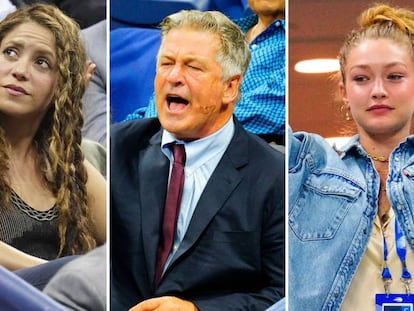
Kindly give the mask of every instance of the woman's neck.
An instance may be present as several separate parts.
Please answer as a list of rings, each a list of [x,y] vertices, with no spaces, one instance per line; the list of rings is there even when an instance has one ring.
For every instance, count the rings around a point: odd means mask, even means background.
[[[381,161],[375,160],[373,161],[375,169],[378,173],[379,177],[379,184],[380,182],[378,197],[378,215],[381,221],[384,219],[384,215],[386,215],[389,211],[391,207],[390,203],[387,196],[387,189],[386,184],[388,176],[389,170],[389,165],[388,161]]]
[[[7,115],[0,112],[0,125],[4,130],[7,135],[11,140],[15,136],[18,140],[20,136],[21,137],[34,137],[40,126],[43,118],[38,117],[34,115],[30,115],[30,114],[22,116]]]
[[[368,154],[374,161],[381,161],[385,160],[388,161],[389,157],[392,152],[399,144],[405,140],[408,135],[390,136],[380,135],[376,136],[360,135],[360,143],[364,149]]]
[[[384,214],[385,216],[391,208],[391,205],[387,195],[388,190],[386,185],[389,172],[389,159],[392,152],[401,142],[405,140],[409,133],[405,135],[360,135],[360,143],[371,159],[376,170],[379,176],[378,208],[377,213],[383,225]]]
[[[30,152],[33,148],[33,141],[36,133],[36,129],[30,126],[24,126],[25,123],[20,123],[20,125],[16,122],[5,122],[2,120],[0,124],[4,132],[5,137],[9,144],[11,149],[11,156],[16,156],[17,158],[26,157]]]

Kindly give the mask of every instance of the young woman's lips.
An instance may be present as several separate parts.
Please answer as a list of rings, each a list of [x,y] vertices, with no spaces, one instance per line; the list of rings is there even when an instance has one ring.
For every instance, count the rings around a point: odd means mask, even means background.
[[[379,105],[374,105],[368,108],[368,111],[376,113],[383,113],[388,112],[392,110],[393,110],[393,108],[387,105],[382,105],[383,104]]]

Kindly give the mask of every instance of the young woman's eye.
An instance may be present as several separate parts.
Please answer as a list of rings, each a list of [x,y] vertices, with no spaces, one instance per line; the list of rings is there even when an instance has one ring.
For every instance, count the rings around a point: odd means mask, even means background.
[[[392,74],[388,76],[388,79],[393,80],[399,80],[403,78],[403,75],[401,74]]]
[[[368,77],[364,76],[359,76],[361,75],[353,77],[353,81],[359,82],[363,82],[368,80]]]

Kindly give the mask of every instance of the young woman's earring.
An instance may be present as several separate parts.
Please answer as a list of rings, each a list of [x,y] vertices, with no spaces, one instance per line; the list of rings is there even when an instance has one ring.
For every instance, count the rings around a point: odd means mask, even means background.
[[[341,113],[344,113],[344,110],[346,110],[345,115],[345,120],[348,121],[352,120],[351,113],[350,115],[349,109],[348,111],[345,104],[343,104],[340,109]]]

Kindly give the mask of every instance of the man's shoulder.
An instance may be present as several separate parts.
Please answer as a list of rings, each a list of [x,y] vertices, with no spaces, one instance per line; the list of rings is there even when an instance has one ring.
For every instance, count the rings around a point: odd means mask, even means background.
[[[149,119],[142,119],[123,122],[112,125],[110,131],[111,141],[110,139],[111,153],[111,159],[119,157],[127,157],[131,156],[141,149],[144,148],[150,144],[152,139],[159,135],[159,140],[161,140],[161,126],[157,118],[151,118]]]
[[[253,143],[249,147],[250,153],[252,154],[251,161],[254,161],[255,165],[254,165],[258,170],[261,166],[265,172],[271,171],[282,174],[284,172],[285,164],[285,154],[279,149],[271,146],[270,144],[258,137],[254,137],[258,139]]]
[[[248,131],[242,128],[238,134],[242,137],[246,137],[247,144],[247,148],[249,156],[254,159],[267,161],[278,163],[284,163],[284,153],[280,151],[283,148],[275,148],[261,138],[255,134]]]
[[[110,134],[111,132],[111,140],[115,139],[116,140],[123,140],[134,139],[144,137],[149,137],[160,131],[161,127],[159,120],[156,118],[146,118],[144,119],[140,119],[122,122],[111,125]]]
[[[254,178],[260,178],[271,184],[279,184],[284,175],[285,165],[285,157],[284,153],[272,147],[265,141],[256,135],[245,130],[236,122],[236,131],[232,141],[231,142],[226,151],[226,156],[230,159],[234,166],[247,171],[245,172]]]

